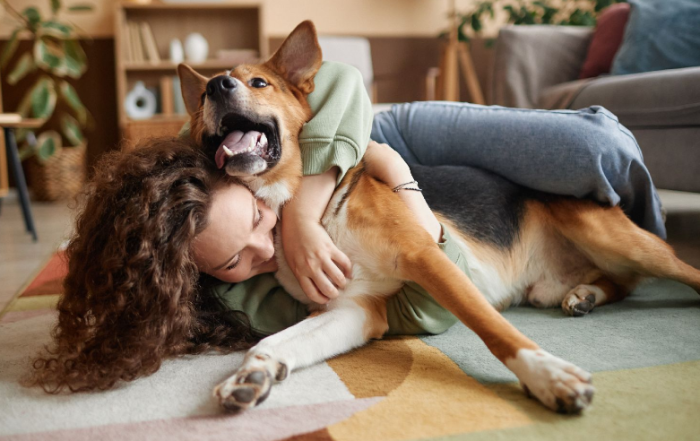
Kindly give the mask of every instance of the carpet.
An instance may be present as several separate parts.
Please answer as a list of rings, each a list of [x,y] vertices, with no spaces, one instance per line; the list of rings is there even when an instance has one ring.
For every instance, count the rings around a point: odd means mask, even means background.
[[[479,339],[460,323],[440,336],[388,338],[294,374],[276,387],[261,408],[239,415],[222,414],[211,396],[211,389],[230,374],[241,361],[244,353],[190,356],[166,361],[156,374],[106,392],[51,396],[19,386],[18,379],[28,369],[28,358],[48,342],[65,265],[61,252],[52,256],[0,316],[0,440],[120,440],[124,439],[173,440],[299,441],[518,440],[686,440],[699,439],[700,422],[700,296],[686,286],[671,281],[655,281],[637,289],[633,295],[619,303],[599,308],[584,318],[565,317],[558,309],[511,308],[503,315],[545,349],[592,372],[597,391],[593,407],[580,417],[554,414],[523,394],[511,373],[496,361]]]

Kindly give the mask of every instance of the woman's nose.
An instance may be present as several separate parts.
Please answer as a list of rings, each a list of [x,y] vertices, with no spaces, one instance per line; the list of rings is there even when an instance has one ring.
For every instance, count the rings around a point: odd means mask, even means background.
[[[275,249],[274,248],[274,243],[270,234],[261,234],[258,239],[257,244],[258,251],[258,255],[261,261],[266,261],[270,259],[274,256]]]

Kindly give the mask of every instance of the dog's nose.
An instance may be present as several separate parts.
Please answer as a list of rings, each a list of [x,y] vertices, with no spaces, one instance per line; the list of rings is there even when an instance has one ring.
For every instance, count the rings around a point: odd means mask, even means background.
[[[206,92],[209,97],[212,97],[218,94],[225,95],[229,93],[233,92],[236,87],[236,82],[229,76],[225,75],[221,75],[212,79],[207,83]]]

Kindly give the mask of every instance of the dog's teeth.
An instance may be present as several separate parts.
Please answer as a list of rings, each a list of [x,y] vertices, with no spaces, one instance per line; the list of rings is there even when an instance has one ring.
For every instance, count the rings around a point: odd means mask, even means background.
[[[248,147],[248,151],[252,151],[254,148],[257,142],[256,138],[254,137],[251,138],[250,146]]]
[[[226,155],[226,156],[230,157],[234,156],[234,154],[227,146],[223,145],[223,149]]]

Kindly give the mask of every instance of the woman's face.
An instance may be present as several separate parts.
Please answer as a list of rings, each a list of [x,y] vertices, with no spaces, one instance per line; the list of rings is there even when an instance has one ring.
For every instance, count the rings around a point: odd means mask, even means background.
[[[277,220],[275,213],[261,201],[257,200],[247,188],[241,185],[232,184],[222,186],[214,194],[209,214],[208,225],[194,240],[192,247],[195,262],[201,271],[225,282],[240,282],[256,275],[277,270],[277,265],[274,256],[274,246],[273,233]]]

